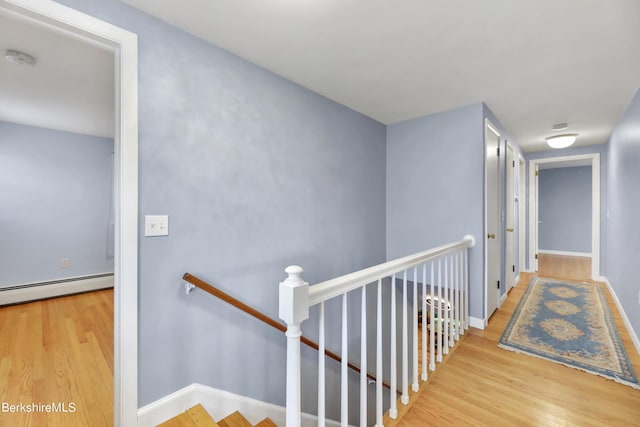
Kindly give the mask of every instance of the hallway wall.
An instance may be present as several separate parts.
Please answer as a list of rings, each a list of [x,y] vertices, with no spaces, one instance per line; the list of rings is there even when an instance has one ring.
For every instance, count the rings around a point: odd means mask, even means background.
[[[305,268],[304,279],[313,283],[385,261],[385,126],[118,1],[114,0],[64,0],[60,2],[139,35],[139,206],[141,224],[145,214],[169,214],[169,237],[139,238],[139,407],[195,382],[282,406],[285,395],[285,336],[198,290],[185,297],[180,277],[188,270],[271,316],[278,319],[278,283],[286,278],[283,268],[294,263]],[[315,402],[306,402],[305,410],[312,410]],[[334,348],[340,344],[330,340],[327,344]]]
[[[606,221],[609,233],[605,242],[607,255],[607,276],[635,332],[636,336],[640,336],[640,286],[638,280],[638,261],[640,253],[640,229],[637,222],[640,216],[640,91],[639,89],[613,132],[608,146],[609,164],[608,174],[609,208]]]

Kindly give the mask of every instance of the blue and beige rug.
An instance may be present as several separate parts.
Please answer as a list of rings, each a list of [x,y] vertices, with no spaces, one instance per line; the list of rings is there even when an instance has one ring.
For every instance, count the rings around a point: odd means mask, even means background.
[[[533,278],[511,318],[499,341],[499,347],[509,350],[536,356],[608,378],[629,386],[640,389],[640,385],[631,365],[622,343],[602,288],[594,284],[557,282],[549,279]]]

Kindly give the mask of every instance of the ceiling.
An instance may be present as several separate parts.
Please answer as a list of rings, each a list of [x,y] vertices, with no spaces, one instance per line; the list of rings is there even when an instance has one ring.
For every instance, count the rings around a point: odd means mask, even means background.
[[[130,4],[387,125],[478,102],[485,102],[525,152],[547,149],[543,139],[553,134],[552,124],[569,122],[568,132],[579,133],[577,145],[605,143],[640,83],[640,2],[636,0],[554,0],[525,1],[499,0],[189,0],[124,0]],[[0,120],[103,136],[113,135],[113,54],[88,43],[0,12],[0,50],[19,49],[37,57],[37,67],[25,67],[0,60]]]
[[[55,29],[38,24],[0,8],[0,62],[0,120],[78,133],[107,137],[114,137],[114,53]],[[5,61],[4,56],[7,49],[19,50],[36,57],[36,66],[21,65]]]
[[[579,133],[577,145],[605,143],[640,84],[640,0],[482,0],[189,0],[123,0],[134,6],[312,90],[386,124],[394,123],[478,102],[485,102],[525,151],[548,149],[543,139],[553,134],[551,125],[562,122],[570,123],[567,132]]]

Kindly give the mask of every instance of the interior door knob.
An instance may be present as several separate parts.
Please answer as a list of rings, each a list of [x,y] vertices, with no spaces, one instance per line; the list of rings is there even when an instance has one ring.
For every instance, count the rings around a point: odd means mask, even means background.
[[[495,239],[496,235],[493,233],[490,234],[489,235],[488,233],[487,238],[491,239]]]

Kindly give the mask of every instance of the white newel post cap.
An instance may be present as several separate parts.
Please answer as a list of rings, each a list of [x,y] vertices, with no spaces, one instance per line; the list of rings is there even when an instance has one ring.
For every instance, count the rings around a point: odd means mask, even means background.
[[[279,285],[279,317],[288,324],[298,324],[305,320],[309,317],[309,309],[308,305],[309,297],[309,284],[302,279],[302,267],[293,265],[286,268],[285,271],[289,276]]]
[[[476,240],[473,235],[467,234],[469,235],[465,235],[463,239],[466,240],[470,240],[471,243],[470,243],[469,247],[473,247],[475,246]]]

